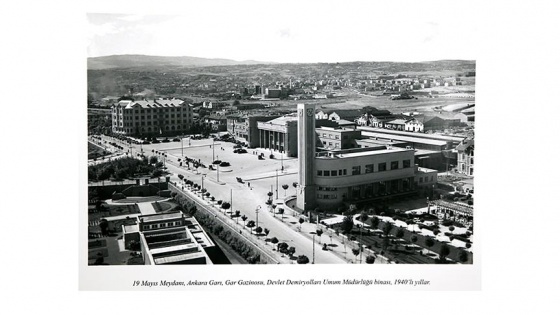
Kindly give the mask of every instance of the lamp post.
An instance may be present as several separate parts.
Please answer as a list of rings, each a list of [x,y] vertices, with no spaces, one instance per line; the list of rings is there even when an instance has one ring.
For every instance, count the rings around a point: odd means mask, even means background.
[[[278,170],[276,170],[276,199],[278,199]]]
[[[256,213],[256,227],[257,229],[259,225],[258,224],[258,215],[261,208],[261,207],[262,206],[258,205],[255,211]]]
[[[215,153],[214,149],[215,145],[215,140],[213,137],[212,144],[213,156],[212,163],[215,159]]]
[[[312,239],[313,244],[312,255],[312,264],[314,264],[315,258],[315,242],[314,237],[315,239],[315,234],[312,235],[313,241]]]

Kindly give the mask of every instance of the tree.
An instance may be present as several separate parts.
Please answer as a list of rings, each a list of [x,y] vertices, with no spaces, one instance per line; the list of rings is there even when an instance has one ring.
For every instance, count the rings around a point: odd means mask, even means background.
[[[372,215],[371,221],[371,225],[370,223],[371,228],[376,229],[378,228],[380,221],[378,217],[374,215],[373,217]]]
[[[393,225],[387,222],[385,222],[383,227],[382,231],[386,239],[389,235],[393,228]]]
[[[265,237],[266,235],[267,237],[270,232],[270,230],[266,228],[265,227],[264,231]]]
[[[358,249],[352,249],[352,253],[356,256],[355,260],[356,259],[355,261],[357,261],[357,257],[360,253],[360,250]]]
[[[181,181],[182,180],[184,179],[184,175],[180,174],[179,173],[178,177]]]
[[[273,244],[276,244],[280,241],[276,238],[278,237],[274,237],[269,241]]]
[[[262,233],[263,230],[262,227],[261,228],[260,226],[256,228],[255,231],[257,235],[261,235],[259,234]]]
[[[464,263],[468,261],[468,253],[466,251],[462,250],[461,250],[458,255],[458,260],[463,263]]]
[[[401,228],[399,228],[396,233],[396,237],[399,238],[405,237],[404,236],[404,230]]]
[[[227,211],[231,206],[231,204],[227,202],[222,202],[221,207],[222,208]]]
[[[298,183],[297,182],[293,182],[292,184],[294,188],[297,188]]]
[[[279,214],[281,214],[281,219],[283,220],[284,209],[282,208],[281,207],[278,211]]]
[[[412,243],[416,243],[418,239],[416,235],[412,235],[411,240]]]
[[[255,227],[255,221],[251,220],[247,223],[247,227],[251,229],[251,234],[252,232],[253,227]]]
[[[244,222],[249,218],[245,215],[244,214],[241,218],[243,222],[246,223]],[[245,224],[244,224],[244,228],[245,226]]]
[[[440,253],[440,260],[441,262],[445,262],[446,261],[446,257],[450,254],[450,249],[448,245],[446,244],[442,244],[440,248],[439,255]]]
[[[341,224],[341,229],[344,234],[349,234],[352,229],[354,225],[353,221],[353,217],[350,215],[346,216],[345,216]]]
[[[240,210],[235,210],[235,216],[238,217],[240,216]]]
[[[368,255],[366,258],[366,264],[374,264],[375,261],[375,257],[371,255]]]
[[[285,192],[285,196],[286,196],[287,190],[289,187],[289,185],[285,184],[281,186],[283,187],[281,188],[283,188]]]
[[[151,156],[149,159],[149,164],[156,164],[158,160],[156,156]]]
[[[365,222],[368,218],[368,217],[367,213],[363,212],[362,212],[359,217],[359,220],[363,222]]]
[[[300,227],[300,231],[302,227],[302,222],[303,224],[305,220],[304,219],[300,217],[299,219]]]
[[[271,206],[273,214],[274,218],[275,216],[275,210],[277,206],[278,205],[275,204],[271,205]]]
[[[428,247],[432,247],[435,243],[433,239],[431,238],[426,238],[425,241],[425,245]]]
[[[104,236],[106,236],[108,233],[108,221],[105,219],[101,219],[99,223],[99,226],[101,230],[101,234]]]
[[[287,243],[283,242],[279,243],[278,242],[277,249],[278,251],[282,253],[286,253],[288,248],[289,247]]]
[[[323,233],[324,232],[320,229],[318,229],[317,228],[316,233],[319,238],[319,243],[321,243],[321,236]]]
[[[308,264],[309,262],[309,258],[307,256],[303,255],[299,255],[296,261],[298,265],[299,264]]]
[[[297,249],[293,246],[292,246],[288,248],[287,252],[290,257],[291,258],[294,254],[296,250]]]

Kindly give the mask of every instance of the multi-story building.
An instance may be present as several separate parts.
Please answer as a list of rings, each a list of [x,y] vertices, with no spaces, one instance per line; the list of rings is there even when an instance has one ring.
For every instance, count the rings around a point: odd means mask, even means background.
[[[116,134],[135,136],[160,135],[175,135],[187,132],[191,127],[193,120],[193,106],[182,100],[173,98],[169,99],[159,98],[161,99],[132,101],[130,100],[123,100],[111,107],[112,111],[112,132]]]
[[[460,173],[471,176],[474,174],[474,139],[467,139],[457,146],[457,171]]]
[[[297,140],[297,132],[298,124],[297,117],[289,116],[284,116],[268,121],[258,121],[257,126],[259,134],[259,147],[285,153],[289,156],[294,157],[298,155]]]
[[[228,132],[235,137],[235,139],[245,143],[252,148],[258,147],[260,143],[258,124],[258,122],[266,122],[274,119],[280,117],[277,115],[271,115],[273,116],[266,115],[248,114],[246,115],[236,115],[228,116]],[[230,127],[230,118],[231,120],[231,130]]]
[[[305,113],[314,113],[313,105],[298,104],[298,138],[300,150],[299,155],[299,180],[300,186],[297,192],[297,204],[300,209],[306,210],[313,209],[317,206],[324,209],[336,209],[344,202],[364,202],[376,199],[416,193],[417,189],[417,173],[430,173],[430,178],[437,178],[435,170],[421,170],[414,164],[415,156],[415,150],[411,148],[402,148],[390,146],[377,145],[367,148],[358,148],[342,150],[330,150],[316,153],[315,146],[309,145],[316,143],[317,132],[324,138],[329,138],[327,134],[323,137],[322,132],[328,128],[315,128],[315,117]],[[345,133],[331,129],[333,135]],[[351,130],[359,136],[360,131]],[[316,132],[311,132],[312,127]]]
[[[361,131],[349,128],[338,128],[322,126],[323,127],[316,128],[316,133],[318,141],[317,146],[324,149],[329,150],[339,150],[359,147],[355,140],[361,139]]]

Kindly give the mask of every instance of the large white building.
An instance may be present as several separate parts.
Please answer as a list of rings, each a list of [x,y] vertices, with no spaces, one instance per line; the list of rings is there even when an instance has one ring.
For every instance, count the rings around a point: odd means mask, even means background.
[[[315,112],[314,106],[309,104],[298,104],[298,128],[299,188],[297,192],[297,207],[303,210],[309,210],[318,207],[324,209],[330,209],[337,208],[345,202],[357,203],[409,194],[414,194],[423,186],[437,184],[437,171],[424,168],[418,168],[415,164],[415,150],[411,148],[402,148],[389,145],[378,145],[367,148],[353,148],[343,149],[334,147],[320,152],[315,151],[317,133],[322,141],[336,141],[336,136],[345,135],[338,130],[325,128],[315,129],[315,116],[306,114]]]
[[[132,101],[130,100],[123,100],[112,106],[112,132],[116,134],[136,136],[159,135],[175,135],[187,132],[191,127],[193,120],[193,106],[182,100],[173,98],[169,99],[159,98],[161,99]]]

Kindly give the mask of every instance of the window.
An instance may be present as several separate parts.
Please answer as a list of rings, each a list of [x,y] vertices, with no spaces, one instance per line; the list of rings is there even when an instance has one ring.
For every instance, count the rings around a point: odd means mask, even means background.
[[[317,199],[323,199],[323,195],[321,194],[317,194]]]
[[[322,176],[322,172],[323,174],[322,170],[318,170],[317,172],[317,176]]]
[[[378,166],[378,170],[379,172],[386,171],[386,164],[385,162],[383,163],[379,163]]]
[[[324,176],[330,176],[330,172],[325,170],[324,173],[323,171]]]
[[[423,183],[423,177],[420,177],[419,182],[422,183]]]
[[[331,176],[337,176],[337,171],[335,170],[331,170]]]
[[[367,164],[369,165],[365,165],[365,173],[373,173],[374,171],[374,164]]]
[[[353,166],[352,169],[352,175],[359,175],[361,172],[361,166]]]
[[[409,168],[411,164],[411,161],[409,160],[403,160],[403,168]]]
[[[392,161],[391,164],[391,170],[399,169],[398,168],[398,161]]]
[[[343,171],[343,175],[347,175],[347,171],[345,168]]]
[[[335,148],[339,148],[339,143],[335,143]]]
[[[340,139],[340,136],[339,135],[335,135],[335,139]]]
[[[175,221],[175,226],[180,226],[181,224],[180,220],[179,222],[178,220],[176,223]]]
[[[338,175],[341,176],[343,174],[341,169],[340,171],[339,169],[339,171]]]

